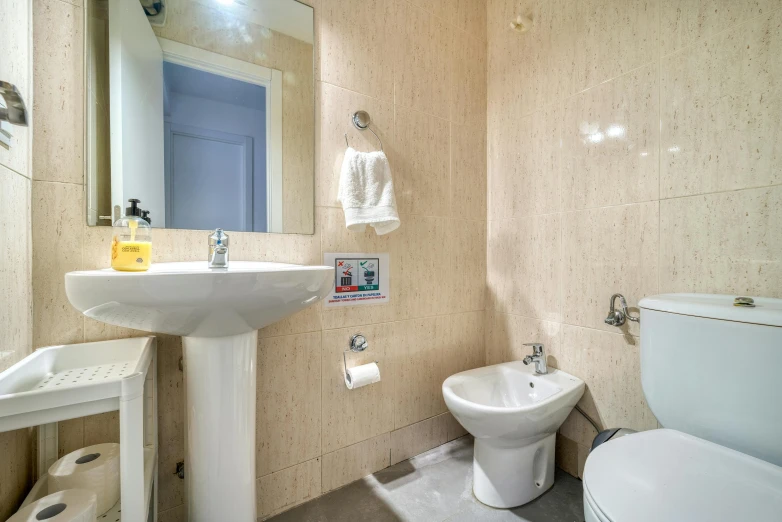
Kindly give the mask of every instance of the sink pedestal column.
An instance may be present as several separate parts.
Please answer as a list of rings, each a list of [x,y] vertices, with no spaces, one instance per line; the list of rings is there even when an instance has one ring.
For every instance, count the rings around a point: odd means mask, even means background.
[[[257,331],[249,333],[219,338],[183,337],[186,390],[186,459],[185,480],[188,522],[211,522],[223,520],[234,522],[256,522],[256,475],[255,460]]]

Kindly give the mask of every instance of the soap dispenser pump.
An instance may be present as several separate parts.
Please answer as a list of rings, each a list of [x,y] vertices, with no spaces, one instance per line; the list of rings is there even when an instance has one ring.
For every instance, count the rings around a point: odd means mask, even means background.
[[[129,199],[130,206],[126,208],[125,216],[114,222],[111,257],[111,265],[113,269],[120,271],[147,271],[151,263],[151,253],[152,245],[150,224],[142,218],[142,210],[138,207],[139,199]]]

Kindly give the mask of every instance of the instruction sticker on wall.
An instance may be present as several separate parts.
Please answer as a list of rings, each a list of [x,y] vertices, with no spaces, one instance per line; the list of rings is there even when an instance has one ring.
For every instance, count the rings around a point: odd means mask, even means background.
[[[335,267],[335,278],[331,293],[325,298],[325,306],[329,307],[384,304],[389,302],[389,257],[388,253],[378,254],[344,253],[324,253],[324,265]]]

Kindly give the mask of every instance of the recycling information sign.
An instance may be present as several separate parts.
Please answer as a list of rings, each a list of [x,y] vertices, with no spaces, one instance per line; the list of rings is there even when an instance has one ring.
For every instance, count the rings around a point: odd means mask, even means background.
[[[384,304],[389,302],[389,254],[335,253],[325,253],[324,258],[324,265],[333,266],[335,270],[334,282],[331,293],[326,297],[324,307],[365,305],[374,304]]]

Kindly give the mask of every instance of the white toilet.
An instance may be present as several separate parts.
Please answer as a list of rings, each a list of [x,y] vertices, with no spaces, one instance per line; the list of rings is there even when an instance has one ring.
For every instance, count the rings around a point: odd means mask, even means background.
[[[754,307],[734,307],[734,296],[687,294],[668,294],[641,299],[641,362],[642,384],[648,404],[664,429],[632,434],[600,445],[587,459],[584,474],[584,506],[586,522],[693,522],[782,521],[782,337],[782,299],[754,299]]]
[[[582,380],[554,368],[545,369],[545,356],[540,344],[541,365],[525,365],[521,360],[462,372],[449,377],[443,383],[443,393],[446,404],[456,419],[475,437],[473,490],[477,499],[491,507],[506,508],[522,505],[539,496],[554,484],[554,471],[555,434],[583,393],[585,385]],[[545,374],[536,373],[548,370]]]

